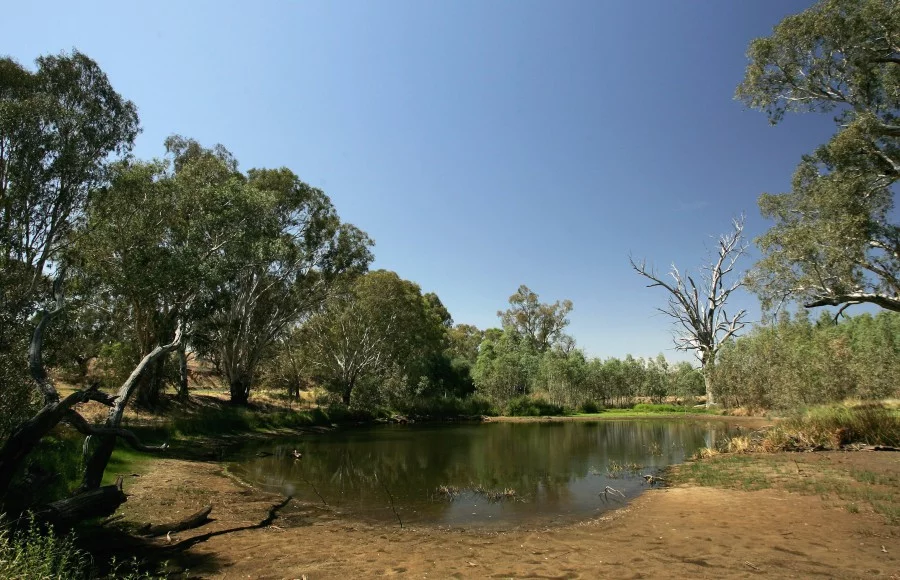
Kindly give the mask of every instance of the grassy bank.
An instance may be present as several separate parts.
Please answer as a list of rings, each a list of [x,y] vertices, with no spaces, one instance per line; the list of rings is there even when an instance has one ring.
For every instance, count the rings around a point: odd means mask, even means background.
[[[889,453],[832,453],[840,450],[883,447],[900,448],[900,411],[873,404],[852,406],[823,406],[796,413],[768,428],[726,440],[716,448],[702,450],[694,460],[672,468],[666,476],[670,483],[736,489],[751,491],[773,488],[806,495],[817,495],[852,513],[864,511],[882,515],[891,526],[900,526],[900,459]],[[824,453],[796,453],[818,451]]]
[[[707,454],[723,453],[837,450],[853,446],[875,446],[900,447],[900,410],[887,408],[877,404],[866,404],[855,406],[827,406],[817,407],[790,415],[769,428],[747,435],[732,438],[716,449],[706,450]]]
[[[777,489],[804,495],[817,495],[839,508],[855,513],[868,512],[880,515],[892,526],[900,526],[900,475],[891,464],[866,460],[870,458],[883,459],[875,454],[839,454],[847,457],[835,456],[831,454],[758,453],[754,454],[725,454],[689,462],[672,468],[666,476],[670,484],[693,485],[750,491]]]

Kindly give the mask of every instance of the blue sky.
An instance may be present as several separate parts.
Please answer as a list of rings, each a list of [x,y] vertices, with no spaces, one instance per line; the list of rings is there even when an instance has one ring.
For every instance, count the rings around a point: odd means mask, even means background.
[[[771,128],[761,112],[745,110],[732,96],[746,66],[745,49],[752,38],[765,35],[785,16],[812,5],[808,0],[701,1],[449,0],[293,2],[13,2],[5,7],[2,51],[29,65],[37,55],[76,48],[98,61],[120,93],[137,103],[143,127],[136,152],[141,157],[161,156],[163,139],[172,132],[229,147],[244,168],[286,166],[330,195],[342,217],[367,231],[376,240],[374,267],[391,269],[440,296],[457,321],[493,327],[509,295],[523,282],[547,301],[568,298],[574,302],[570,331],[591,356],[665,355],[673,357],[668,321],[653,312],[665,299],[658,289],[648,289],[627,263],[630,252],[665,269],[674,261],[682,268],[698,266],[717,234],[727,230],[733,216],[746,211],[748,233],[754,237],[767,229],[755,206],[759,193],[785,191],[801,155],[828,139],[835,129],[829,116],[799,115]],[[738,296],[735,304],[758,312],[754,296]]]

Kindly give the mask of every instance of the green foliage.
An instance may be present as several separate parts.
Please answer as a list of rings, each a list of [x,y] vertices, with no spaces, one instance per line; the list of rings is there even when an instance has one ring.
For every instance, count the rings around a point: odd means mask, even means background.
[[[34,326],[32,313],[44,313],[51,300],[50,284],[46,277],[46,266],[63,262],[61,249],[83,211],[91,190],[104,182],[106,168],[111,159],[130,150],[139,128],[135,105],[115,92],[106,76],[94,61],[80,52],[38,57],[36,71],[29,71],[10,58],[0,58],[0,273],[0,407],[0,436],[6,437],[13,427],[36,410],[36,401],[25,368],[29,338]]]
[[[542,398],[538,397],[522,396],[513,399],[509,401],[506,407],[506,414],[510,416],[559,416],[567,414],[566,409],[559,405],[555,405]]]
[[[505,311],[498,311],[497,315],[500,317],[504,328],[509,329],[523,338],[529,346],[538,352],[545,352],[553,346],[561,343],[572,344],[570,339],[563,334],[563,330],[569,323],[567,317],[574,306],[570,300],[558,301],[552,304],[539,302],[539,296],[523,284],[516,291],[509,299],[510,308]]]
[[[3,499],[6,510],[17,513],[31,506],[48,503],[70,494],[80,480],[82,465],[82,437],[69,430],[56,429],[51,435],[41,440],[32,453],[28,456],[15,476],[11,488]]]
[[[722,400],[729,406],[756,409],[791,409],[852,398],[874,400],[900,396],[900,315],[890,312],[882,312],[875,316],[867,314],[844,319],[837,325],[826,312],[816,324],[811,323],[805,310],[800,310],[792,320],[785,312],[775,323],[758,326],[749,334],[725,345],[719,354],[715,369],[716,382],[720,385]]]
[[[644,413],[668,413],[705,412],[708,410],[706,409],[695,409],[691,407],[687,407],[683,406],[666,404],[647,404],[642,403],[636,404],[632,407],[633,411]]]
[[[581,413],[586,414],[595,414],[603,412],[603,407],[594,401],[586,401],[581,405],[579,409]]]
[[[396,273],[381,270],[358,277],[345,293],[334,297],[298,331],[296,339],[302,361],[315,382],[324,386],[339,396],[344,404],[394,406],[413,397],[440,394],[444,389],[439,380],[450,378],[452,369],[446,369],[443,378],[436,373],[447,345],[446,336],[449,316],[434,295],[423,295],[418,285],[400,278]]]
[[[869,302],[891,310],[900,310],[898,276],[900,272],[900,230],[893,219],[893,186],[900,177],[900,127],[896,126],[900,107],[900,70],[895,38],[900,34],[900,5],[884,0],[823,0],[801,13],[782,20],[770,37],[753,40],[748,51],[749,64],[736,96],[749,106],[765,111],[774,125],[788,112],[819,112],[833,114],[839,130],[829,142],[803,158],[795,174],[791,193],[761,196],[759,203],[763,215],[775,221],[774,226],[757,241],[763,255],[752,282],[765,307],[778,306],[785,298],[796,298],[811,307]]]
[[[409,402],[401,405],[397,410],[402,413],[415,418],[429,420],[454,419],[469,417],[495,416],[499,413],[490,402],[483,398],[476,396],[462,397],[446,397],[416,398]]]
[[[2,522],[4,526],[0,530],[0,577],[14,579],[69,580],[87,579],[91,577],[90,555],[76,547],[74,536],[70,535],[60,537],[54,534],[53,528],[43,528],[32,516],[27,521],[21,523],[15,533],[10,532],[9,522]]]

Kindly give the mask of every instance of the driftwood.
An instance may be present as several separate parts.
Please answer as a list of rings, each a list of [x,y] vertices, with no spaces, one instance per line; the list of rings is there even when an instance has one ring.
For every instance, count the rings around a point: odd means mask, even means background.
[[[148,524],[138,532],[141,536],[155,537],[199,527],[211,521],[209,515],[212,509],[212,505],[208,505],[195,513],[179,521],[165,524],[152,525]]]

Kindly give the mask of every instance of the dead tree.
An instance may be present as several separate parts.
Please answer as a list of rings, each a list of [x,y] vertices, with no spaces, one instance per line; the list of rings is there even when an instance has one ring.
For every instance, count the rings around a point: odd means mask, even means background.
[[[708,265],[701,267],[699,286],[690,275],[681,273],[673,263],[670,273],[671,281],[666,281],[642,260],[639,264],[630,258],[632,269],[652,282],[647,287],[661,287],[668,292],[667,307],[657,309],[675,321],[674,339],[677,350],[692,351],[700,362],[705,383],[707,408],[715,404],[712,380],[712,370],[717,352],[723,343],[738,333],[747,324],[743,320],[747,313],[743,308],[730,318],[725,310],[726,302],[733,292],[744,285],[745,277],[741,275],[731,282],[725,282],[733,273],[737,262],[744,254],[748,246],[743,236],[744,222],[743,217],[733,220],[733,230],[719,238],[716,254]]]
[[[96,385],[76,391],[62,400],[44,366],[42,357],[44,332],[52,319],[62,311],[64,304],[62,284],[66,272],[61,268],[54,284],[54,310],[39,312],[36,326],[33,332],[28,354],[29,369],[35,385],[43,397],[44,405],[35,415],[18,426],[0,448],[0,498],[4,497],[16,472],[41,439],[60,423],[67,423],[83,434],[101,437],[101,444],[86,465],[84,481],[90,485],[83,485],[82,490],[99,488],[101,479],[117,437],[125,439],[131,446],[144,451],[157,450],[161,448],[143,445],[133,433],[121,428],[121,420],[126,406],[144,369],[179,346],[182,340],[182,333],[180,325],[171,344],[158,346],[143,358],[115,397],[97,390]],[[91,424],[74,409],[76,405],[90,400],[97,401],[111,407],[105,426],[96,426]]]

